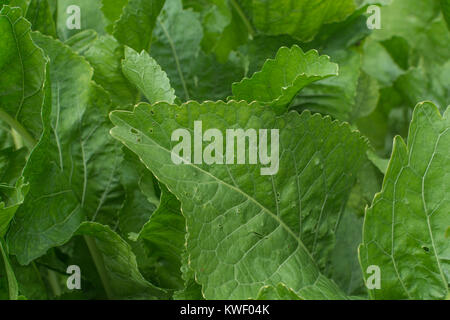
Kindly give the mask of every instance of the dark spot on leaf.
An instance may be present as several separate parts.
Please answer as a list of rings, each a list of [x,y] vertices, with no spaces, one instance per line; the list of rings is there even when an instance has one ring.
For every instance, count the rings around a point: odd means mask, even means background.
[[[422,246],[422,248],[425,252],[429,252],[430,251],[429,247],[425,246]]]
[[[130,130],[132,134],[138,134],[138,130],[134,129],[136,128],[131,128],[131,130]]]

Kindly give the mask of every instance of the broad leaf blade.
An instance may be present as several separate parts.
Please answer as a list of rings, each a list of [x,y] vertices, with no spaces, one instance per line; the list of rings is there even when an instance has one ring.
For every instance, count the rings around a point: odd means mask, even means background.
[[[121,161],[121,152],[116,143],[108,136],[109,126],[107,115],[112,108],[109,97],[103,89],[91,81],[93,70],[86,61],[60,42],[49,37],[35,33],[32,38],[45,49],[51,60],[50,66],[51,84],[51,97],[53,108],[50,115],[44,115],[45,132],[28,161],[23,174],[30,185],[30,191],[18,211],[7,238],[11,253],[16,255],[20,264],[26,264],[45,253],[49,248],[60,245],[68,241],[81,223],[86,217],[107,224],[112,222],[122,203],[123,197],[117,175]]]
[[[255,298],[262,285],[274,285],[283,282],[298,293],[304,287],[306,292],[321,277],[317,265],[324,265],[333,242],[332,230],[342,203],[348,194],[354,175],[366,149],[366,143],[345,125],[305,113],[300,116],[293,112],[277,117],[273,111],[258,105],[232,101],[228,104],[208,102],[200,104],[193,102],[177,107],[162,103],[151,106],[144,104],[138,106],[133,112],[114,112],[111,119],[116,126],[111,133],[137,154],[146,165],[175,195],[181,202],[183,214],[187,218],[189,266],[194,270],[196,279],[203,285],[203,291],[206,298]],[[228,128],[280,128],[280,170],[276,176],[260,176],[261,165],[174,165],[171,159],[171,150],[174,143],[169,140],[173,130],[180,128],[192,130],[194,119],[203,121],[203,129],[216,128],[223,132]]]
[[[450,269],[450,244],[443,234],[450,223],[449,215],[450,205],[449,191],[450,187],[449,167],[450,159],[450,119],[448,109],[443,118],[434,104],[426,102],[416,106],[410,127],[407,146],[399,136],[395,139],[394,148],[381,192],[375,196],[372,206],[367,210],[364,225],[363,242],[359,250],[360,261],[366,280],[369,275],[365,272],[370,265],[380,266],[381,274],[381,288],[368,291],[373,299],[443,299],[448,293],[448,280]]]

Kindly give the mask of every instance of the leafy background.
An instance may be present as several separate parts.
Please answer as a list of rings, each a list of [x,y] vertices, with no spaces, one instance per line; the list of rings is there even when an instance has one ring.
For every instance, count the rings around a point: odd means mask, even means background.
[[[447,299],[450,273],[450,110],[450,0],[274,0],[0,0],[0,299],[438,299]],[[194,120],[202,120],[204,128],[280,129],[280,169],[276,176],[260,176],[260,165],[173,165],[170,159],[170,133],[181,127],[192,131]],[[82,290],[67,290],[68,265],[80,265]],[[380,6],[381,30],[371,30],[366,27],[368,5]],[[78,5],[81,10],[81,29],[67,29],[68,5]],[[381,289],[367,289],[368,267],[374,265],[381,267]]]

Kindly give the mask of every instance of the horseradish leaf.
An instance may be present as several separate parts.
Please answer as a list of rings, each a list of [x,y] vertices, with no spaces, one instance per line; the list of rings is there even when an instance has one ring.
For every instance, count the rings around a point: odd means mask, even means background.
[[[378,287],[369,288],[370,297],[377,299],[444,299],[448,293],[448,281],[450,273],[450,243],[445,237],[445,231],[450,223],[450,199],[449,195],[450,185],[450,122],[449,109],[442,117],[435,105],[427,102],[416,105],[409,131],[407,145],[400,136],[395,138],[393,151],[384,180],[381,192],[376,195],[371,206],[366,212],[363,233],[363,242],[359,249],[359,257],[366,281],[376,285],[375,273],[367,272],[372,265],[379,268],[381,279]]]
[[[281,282],[306,298],[318,297],[317,283],[333,292],[337,292],[335,285],[320,274],[320,268],[327,262],[334,240],[333,232],[343,201],[347,197],[367,147],[365,141],[346,125],[306,112],[301,115],[293,112],[278,116],[271,109],[255,104],[231,101],[227,104],[223,102],[188,103],[181,106],[159,103],[152,106],[145,104],[138,105],[133,112],[112,112],[111,119],[116,126],[112,131],[112,135],[137,154],[141,160],[153,173],[180,200],[182,211],[187,221],[187,249],[189,266],[195,273],[195,279],[202,285],[205,298],[213,299],[256,298],[261,287],[267,285],[276,285]],[[174,156],[172,148],[177,144],[171,140],[172,133],[178,129],[191,134],[192,130],[199,140],[199,120],[203,130],[216,129],[216,140],[230,128],[261,130],[271,137],[273,141],[270,165],[256,164],[230,164],[220,164],[224,159],[220,147],[220,142],[216,144],[215,159],[210,165],[202,162],[202,154],[197,150],[204,145],[193,146],[197,151],[191,157],[192,163],[178,165],[173,162],[189,158],[191,146],[181,155]],[[276,158],[276,132],[279,132],[279,162]],[[254,145],[248,146],[249,154],[256,153]],[[267,149],[260,142],[260,156]]]
[[[328,56],[320,56],[316,50],[312,50],[304,53],[300,47],[294,45],[291,49],[284,47],[280,48],[275,58],[267,60],[261,70],[257,72],[250,78],[246,78],[238,83],[234,83],[232,88],[234,100],[244,100],[248,102],[257,101],[265,105],[268,105],[280,111],[284,111],[288,106],[297,93],[310,83],[332,76],[338,76],[338,66],[330,62]]]

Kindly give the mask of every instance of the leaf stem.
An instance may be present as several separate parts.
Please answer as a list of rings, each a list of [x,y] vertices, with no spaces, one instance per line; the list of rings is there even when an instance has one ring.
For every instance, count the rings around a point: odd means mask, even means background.
[[[57,297],[61,295],[62,291],[60,286],[58,280],[56,273],[52,270],[48,269],[48,279],[50,287],[52,290],[54,296]]]
[[[34,148],[36,144],[36,142],[29,132],[16,120],[13,118],[7,113],[4,110],[0,109],[0,120],[2,120],[7,124],[21,136],[26,146],[30,149]]]
[[[168,31],[162,22],[158,18],[158,23],[159,23],[165,35],[168,40],[170,46],[174,57],[178,73],[183,87],[183,92],[184,90],[186,100],[190,100],[189,94],[182,70],[181,67],[175,45]]]
[[[104,264],[102,255],[101,254],[98,249],[94,239],[90,236],[84,235],[83,237],[85,241],[90,253],[99,275],[107,297],[108,299],[112,299],[113,296],[111,286],[110,288],[109,282],[107,276],[107,272]]]
[[[18,150],[22,148],[23,146],[23,140],[20,135],[15,129],[11,129],[11,133],[14,143],[16,150]]]
[[[251,37],[253,38],[256,33],[247,17],[245,15],[238,3],[234,0],[230,0],[231,4],[238,14],[246,26]]]
[[[3,239],[0,238],[0,249],[4,262],[7,277],[8,283],[8,288],[10,300],[17,300],[18,298],[18,286],[16,278],[8,259],[8,257],[3,245]]]

